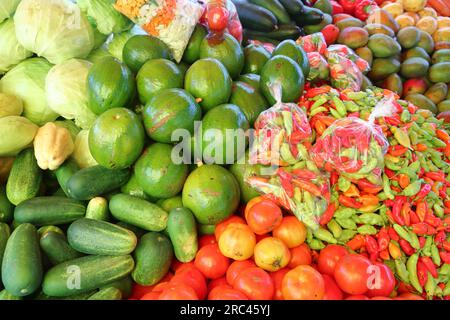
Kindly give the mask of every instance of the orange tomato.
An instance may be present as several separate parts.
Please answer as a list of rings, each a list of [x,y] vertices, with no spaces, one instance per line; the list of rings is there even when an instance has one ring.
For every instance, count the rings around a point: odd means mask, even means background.
[[[159,298],[161,294],[161,292],[149,292],[147,293],[140,298],[140,300],[159,300]]]
[[[268,300],[272,299],[274,292],[274,285],[272,280],[269,274],[265,271],[257,267],[252,267],[246,269],[239,273],[237,277],[234,282],[233,288],[243,293],[251,300]]]
[[[363,295],[351,295],[344,299],[347,300],[370,300],[367,296]]]
[[[226,273],[226,279],[228,283],[228,284],[233,285],[236,278],[240,272],[248,268],[252,267],[256,267],[256,265],[253,260],[244,260],[242,261],[234,261],[229,267]]]
[[[229,259],[222,255],[217,244],[210,244],[203,247],[197,252],[194,263],[195,267],[208,279],[216,279],[224,276],[227,270],[230,263]]]
[[[246,220],[249,211],[255,204],[260,202],[261,201],[265,200],[267,199],[263,196],[259,196],[250,200],[246,205],[244,211],[244,216]]]
[[[208,300],[248,300],[247,296],[243,293],[237,290],[232,288],[229,286],[217,286],[210,292],[208,296]]]
[[[281,240],[286,244],[288,248],[293,248],[298,246],[302,244],[305,240],[307,231],[305,225],[294,216],[285,216],[282,220],[280,225],[273,230],[273,236]]]
[[[220,237],[220,236],[227,226],[232,223],[237,223],[246,224],[244,219],[238,216],[234,215],[233,215],[216,225],[215,231],[215,235],[216,241],[218,241]]]
[[[325,292],[325,286],[323,277],[319,272],[310,266],[304,265],[300,265],[288,272],[284,277],[282,284],[282,292],[284,299],[289,300],[322,300]]]
[[[191,287],[185,284],[180,283],[176,285],[172,285],[167,288],[160,294],[159,299],[160,300],[199,300],[194,289]]]
[[[254,248],[256,244],[256,240],[255,235],[252,231],[247,225],[238,223],[232,223],[228,225],[220,236],[219,241],[219,248],[222,254],[227,257],[231,258],[235,260],[245,260],[249,258],[253,255]]]
[[[309,247],[306,243],[301,244],[301,245],[291,249],[290,251],[291,253],[291,259],[288,265],[289,268],[294,268],[300,265],[310,265],[312,262],[312,258],[311,251]]]
[[[166,289],[170,284],[170,282],[166,281],[165,282],[161,282],[155,285],[152,291],[153,292],[158,292],[160,293]]]
[[[273,272],[278,270],[286,266],[289,262],[291,258],[291,254],[287,246],[279,239],[273,237],[269,237],[262,240],[256,244],[254,251],[254,259],[257,266],[267,271]]]
[[[282,212],[279,206],[278,206],[273,202],[269,200],[263,200],[255,204],[249,209],[245,218],[246,218],[247,223],[254,233],[261,235],[271,232],[275,228],[280,225],[282,218]]]
[[[201,300],[205,299],[207,294],[207,287],[205,278],[201,272],[195,267],[186,267],[184,270],[178,271],[170,281],[170,284],[173,285],[185,284],[191,287],[195,290],[196,296]]]
[[[273,299],[276,300],[284,300],[282,293],[282,281],[287,272],[291,271],[290,270],[289,268],[283,268],[275,272],[272,272],[270,275],[274,284],[274,287],[275,291]]]

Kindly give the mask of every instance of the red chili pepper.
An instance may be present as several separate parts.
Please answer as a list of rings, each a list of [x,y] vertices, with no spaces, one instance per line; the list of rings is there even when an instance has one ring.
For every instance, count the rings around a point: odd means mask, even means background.
[[[399,117],[398,118],[394,116],[390,117],[384,117],[386,123],[390,125],[391,126],[396,126],[398,127],[401,123],[401,121]]]
[[[426,201],[419,201],[417,202],[416,203],[416,213],[420,221],[423,222],[427,213],[428,209],[428,205]]]
[[[394,219],[396,223],[403,226],[405,223],[404,219],[401,214],[402,207],[406,200],[406,197],[400,196],[396,196],[394,200],[394,204],[392,208],[392,214]]]
[[[343,9],[345,13],[349,14],[353,14],[353,13],[355,9],[356,1],[354,0],[340,0],[339,2]]]
[[[292,198],[294,195],[294,189],[291,183],[288,181],[280,177],[280,182],[282,187],[286,193],[288,197]]]
[[[389,250],[387,249],[383,250],[382,249],[379,253],[379,257],[384,260],[389,260],[390,258]]]
[[[427,268],[420,259],[417,264],[417,274],[421,287],[424,287],[427,281],[428,277],[428,272]]]
[[[425,217],[424,223],[425,222],[431,226],[436,228],[440,226],[442,224],[442,220],[434,215],[433,213],[429,212],[428,212]]]
[[[367,179],[363,178],[364,179],[359,179],[357,182],[358,187],[361,191],[366,192],[372,194],[376,194],[382,190],[384,188],[380,187],[382,186],[376,185],[368,181]]]
[[[415,198],[417,201],[417,199],[421,199],[428,195],[428,193],[432,190],[432,186],[429,184],[423,184],[420,190],[417,194]]]
[[[425,246],[426,242],[426,238],[424,237],[420,237],[418,238],[419,240],[420,248],[423,248]]]
[[[406,151],[409,149],[401,145],[396,145],[394,146],[389,146],[388,151],[389,154],[395,157],[401,156],[406,153]]]
[[[415,224],[421,222],[418,216],[415,211],[411,210],[409,212],[410,219],[412,224]]]
[[[429,178],[435,181],[444,182],[446,177],[445,178],[445,173],[441,171],[436,171],[438,172],[426,172],[424,175]]]
[[[441,258],[441,260],[445,263],[450,264],[450,252],[448,252],[440,251],[439,254]]]
[[[373,263],[377,261],[379,257],[379,252],[373,252],[372,254],[371,252],[369,258]]]
[[[387,168],[385,168],[384,171],[388,178],[391,179],[395,177],[396,173],[393,171]]]
[[[321,195],[321,191],[319,187],[314,184],[314,183],[300,179],[292,179],[292,183],[302,189],[309,192],[315,196],[319,196]]]
[[[448,241],[444,241],[442,245],[442,246],[445,251],[450,252],[450,242]]]
[[[333,217],[336,210],[336,206],[335,203],[330,203],[325,211],[322,215],[320,219],[320,225],[325,225],[329,222],[330,222]]]
[[[337,183],[339,178],[339,173],[338,175],[337,171],[332,171],[330,175],[330,182],[331,186],[333,186]]]
[[[386,199],[384,202],[384,204],[388,207],[392,207],[394,205],[394,201],[390,199]]]
[[[327,86],[324,86],[320,87],[312,88],[307,91],[304,96],[306,98],[312,98],[316,96],[317,95],[328,93],[331,89],[331,87]]]
[[[391,239],[397,241],[397,243],[400,239],[399,235],[398,234],[393,227],[389,227],[388,230],[388,234]]]
[[[365,240],[363,235],[359,234],[357,234],[353,239],[349,240],[346,244],[348,247],[355,251],[361,248],[364,244]]]
[[[387,229],[383,227],[384,228],[381,228],[377,235],[378,239],[378,246],[380,251],[387,249],[390,241],[390,238]]]
[[[338,199],[341,204],[347,207],[354,208],[356,208],[357,209],[362,207],[362,203],[359,202],[352,198],[345,196],[341,194]]]
[[[415,234],[423,236],[428,234],[428,231],[429,225],[423,222],[421,222],[412,225],[412,230]]]
[[[424,264],[426,268],[431,274],[434,278],[437,278],[438,276],[438,271],[435,265],[430,257],[425,256],[421,256],[420,259],[420,261]]]
[[[404,202],[401,211],[401,213],[400,213],[406,226],[410,226],[411,222],[409,211],[410,211],[410,205],[408,202]]]
[[[415,253],[417,251],[413,248],[412,248],[408,241],[407,241],[404,239],[399,239],[398,243],[403,251],[403,252],[409,256]]]
[[[444,241],[445,241],[447,236],[444,230],[439,231],[435,236],[434,241],[437,245],[442,245]]]
[[[292,169],[292,174],[299,178],[306,179],[315,179],[317,178],[317,174],[309,170],[305,169],[294,169],[293,171]]]
[[[377,253],[379,251],[379,247],[377,242],[374,237],[370,236],[371,235],[366,235],[365,238],[365,246],[369,254]]]

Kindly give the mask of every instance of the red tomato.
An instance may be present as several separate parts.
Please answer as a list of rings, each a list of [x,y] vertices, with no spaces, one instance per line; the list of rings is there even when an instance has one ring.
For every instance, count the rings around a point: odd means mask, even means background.
[[[256,241],[257,243],[266,238],[270,237],[270,234],[266,234],[260,235],[255,234]]]
[[[147,293],[140,298],[140,300],[159,300],[159,298],[161,294],[161,292],[149,292]]]
[[[211,279],[216,279],[224,276],[227,270],[230,263],[229,259],[222,255],[217,244],[210,244],[201,248],[197,253],[194,263],[195,267],[202,272],[205,277]]]
[[[395,278],[390,268],[384,264],[379,262],[375,262],[373,267],[373,271],[369,280],[369,289],[367,293],[368,297],[382,296],[389,297],[395,287]]]
[[[254,233],[262,235],[270,232],[280,225],[282,220],[282,212],[279,206],[278,206],[273,202],[268,200],[264,200],[257,203],[250,208],[246,216],[246,220],[249,226]]]
[[[263,196],[259,196],[252,199],[245,205],[244,214],[245,220],[248,215],[250,209],[256,204],[262,201],[267,201],[267,199]]]
[[[344,299],[347,300],[370,300],[367,296],[363,295],[351,295]]]
[[[340,258],[348,254],[348,252],[346,248],[342,246],[338,245],[333,245],[331,244],[326,247],[320,251],[318,259],[318,270],[323,274],[327,274],[333,277],[336,264]]]
[[[245,294],[237,290],[232,288],[228,285],[224,286],[218,286],[213,289],[209,294],[208,296],[208,300],[248,300],[248,299]]]
[[[244,219],[238,216],[233,215],[216,225],[215,232],[214,236],[215,234],[216,241],[218,241],[220,236],[229,224],[233,223],[237,223],[246,224]]]
[[[289,248],[293,248],[298,246],[302,244],[305,240],[307,231],[305,225],[294,216],[285,216],[282,220],[280,225],[273,230],[273,236],[283,241]]]
[[[185,268],[189,268],[194,266],[194,262],[192,261],[187,263],[183,263],[177,260],[178,259],[173,259],[171,266],[171,269],[176,273],[179,271],[183,270]]]
[[[291,259],[288,265],[289,268],[294,268],[300,265],[310,265],[312,261],[311,251],[307,244],[305,243],[304,243],[290,250],[291,254]]]
[[[241,43],[243,39],[243,30],[242,25],[239,20],[235,19],[233,20],[231,20],[228,25],[228,30],[231,35],[239,42]]]
[[[371,300],[392,300],[392,299],[387,297],[381,296],[374,296],[376,297],[372,297]]]
[[[221,277],[221,278],[216,279],[209,281],[209,282],[207,286],[207,291],[209,292],[213,289],[218,286],[229,285],[227,286],[231,287],[228,283],[225,277]]]
[[[397,297],[393,299],[400,300],[424,300],[421,296],[411,293],[404,293]]]
[[[205,246],[205,245],[217,243],[216,239],[214,235],[204,235],[200,237],[198,241],[198,245],[199,249]]]
[[[269,274],[265,271],[257,267],[251,267],[246,269],[239,273],[234,282],[233,288],[243,293],[251,300],[271,300],[273,296],[274,292],[274,285],[272,280]]]
[[[197,296],[195,291],[193,288],[186,284],[179,283],[179,284],[174,285],[176,284],[171,285],[162,292],[159,297],[159,300],[198,300],[198,296]]]
[[[282,281],[287,272],[291,271],[290,270],[289,268],[284,268],[277,271],[270,273],[270,275],[274,284],[275,291],[273,299],[276,300],[284,300],[282,293]]]
[[[367,292],[368,288],[369,268],[372,264],[370,260],[361,255],[355,254],[348,254],[341,258],[337,263],[335,269],[334,276],[337,283],[342,290],[347,293],[351,295],[361,295]]]
[[[334,279],[330,276],[326,274],[322,274],[323,280],[324,278],[325,289],[325,293],[323,297],[323,300],[342,300],[343,298],[343,293],[342,291],[336,283]]]
[[[206,281],[202,273],[198,269],[194,267],[186,268],[182,270],[177,272],[171,280],[170,283],[172,285],[185,284],[191,287],[195,290],[197,297],[201,300],[205,299],[207,294],[207,288]]]
[[[150,286],[143,286],[133,282],[132,292],[131,297],[138,299],[142,297],[146,294],[155,290],[159,283],[167,283],[173,276],[172,272],[168,272],[159,282],[158,284]]]
[[[219,6],[214,6],[216,7],[209,8],[206,14],[206,17],[210,30],[215,31],[222,31],[227,27],[228,23],[229,16],[229,12],[226,8]]]
[[[282,292],[285,300],[320,300],[323,298],[325,291],[325,284],[322,275],[312,267],[307,265],[300,265],[288,272],[284,277],[282,284]]]
[[[242,261],[234,261],[229,267],[226,273],[226,279],[228,283],[232,286],[233,286],[235,280],[239,273],[244,270],[251,267],[256,267],[255,261],[251,260],[244,260]]]

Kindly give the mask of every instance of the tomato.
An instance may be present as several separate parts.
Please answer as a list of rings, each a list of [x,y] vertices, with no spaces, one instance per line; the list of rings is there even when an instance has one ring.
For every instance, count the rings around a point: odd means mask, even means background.
[[[362,295],[368,291],[369,268],[372,264],[370,260],[361,255],[355,254],[349,254],[342,257],[337,263],[335,268],[334,275],[336,281],[340,288],[345,292],[351,295]]]
[[[268,300],[272,299],[274,292],[274,285],[272,280],[269,274],[265,271],[257,267],[251,267],[245,269],[239,273],[234,282],[233,288],[243,293],[251,300]]]
[[[393,299],[383,296],[374,296],[376,297],[372,297],[371,300],[391,300]]]
[[[207,14],[206,12],[206,17],[208,24],[210,30],[215,31],[222,31],[227,27],[228,23],[229,16],[229,12],[226,8],[219,6],[215,6],[213,7],[208,9]]]
[[[369,289],[367,293],[369,297],[379,296],[383,296],[387,297],[391,294],[395,287],[395,278],[390,268],[384,264],[379,262],[375,262],[373,268],[372,277],[369,278]]]
[[[304,243],[290,250],[291,254],[291,259],[289,263],[288,267],[292,269],[300,265],[310,265],[312,261],[311,251],[307,244],[305,243]]]
[[[320,251],[318,259],[318,270],[323,274],[327,274],[333,277],[336,264],[340,258],[348,254],[348,250],[344,247],[339,245],[335,245],[331,244],[326,247]]]
[[[183,263],[177,260],[178,259],[173,259],[171,266],[171,268],[175,273],[179,271],[184,269],[185,268],[189,268],[194,266],[194,262],[193,261],[185,263]]]
[[[207,286],[207,291],[209,292],[217,286],[229,285],[227,286],[231,287],[228,283],[225,277],[220,277],[222,278],[215,279],[210,281]]]
[[[255,204],[249,209],[245,218],[246,218],[247,223],[254,233],[261,235],[271,232],[274,229],[281,224],[282,218],[282,212],[279,206],[278,206],[273,202],[269,200],[264,200]]]
[[[286,266],[289,262],[291,258],[291,254],[289,250],[285,244],[280,240],[273,237],[269,237],[262,240],[256,244],[254,251],[254,259],[257,266],[267,271],[273,272],[278,270]]]
[[[204,235],[200,237],[198,241],[198,245],[199,249],[205,246],[205,245],[217,243],[215,236],[216,235]]]
[[[228,286],[218,286],[216,287],[210,292],[208,296],[208,300],[248,300],[248,299],[245,294],[235,289],[234,289],[227,285]]]
[[[229,33],[240,43],[242,42],[243,38],[243,30],[242,25],[240,21],[236,19],[229,21],[228,29]]]
[[[411,293],[404,293],[397,297],[393,299],[400,300],[424,300],[421,296]]]
[[[194,289],[188,285],[180,283],[181,284],[171,285],[162,292],[159,297],[159,300],[198,300],[198,297]]]
[[[287,272],[289,272],[290,268],[283,268],[279,270],[271,273],[270,274],[270,275],[274,284],[275,291],[273,299],[276,300],[284,300],[282,293],[282,281]]]
[[[246,220],[250,209],[256,204],[262,201],[267,200],[264,196],[259,196],[250,200],[246,205],[244,211],[244,216]]]
[[[343,298],[343,293],[342,291],[331,276],[326,274],[322,274],[322,276],[324,280],[325,289],[325,293],[323,297],[323,300],[342,300]]]
[[[229,259],[222,255],[217,244],[210,244],[201,248],[197,253],[194,263],[195,267],[202,272],[205,277],[209,279],[216,279],[224,276],[227,270],[230,263]]]
[[[216,225],[215,232],[215,237],[216,241],[218,241],[220,237],[220,236],[227,226],[232,223],[237,223],[246,224],[244,219],[238,216],[234,215],[233,215]]]
[[[195,290],[197,297],[202,300],[206,298],[207,292],[207,288],[206,281],[203,275],[197,268],[193,267],[186,268],[182,270],[177,272],[174,276],[170,281],[171,285],[185,284],[191,287]]]
[[[280,225],[276,227],[273,231],[273,236],[283,241],[288,247],[288,248],[292,248],[296,247],[300,245],[305,241],[306,237],[306,229],[305,225],[294,216],[285,216],[282,220]]]
[[[222,254],[227,257],[231,258],[235,260],[245,260],[252,257],[255,245],[256,245],[256,239],[254,234],[250,228],[247,225],[238,223],[232,223],[228,225],[220,236],[219,241],[219,247]]]
[[[165,290],[170,284],[170,282],[166,281],[165,282],[161,282],[155,285],[152,291],[153,292],[161,292]]]
[[[367,296],[363,295],[351,295],[344,299],[347,300],[370,300]]]
[[[256,241],[257,243],[266,238],[270,237],[270,234],[265,234],[261,235],[255,234]]]
[[[134,298],[139,299],[148,293],[154,291],[155,287],[160,283],[167,283],[173,276],[172,272],[168,272],[159,282],[158,284],[150,286],[143,286],[134,282],[133,283],[131,296]]]
[[[397,292],[400,294],[407,293],[411,293],[415,291],[415,289],[411,286],[413,285],[407,284],[405,283],[400,281],[398,284]]]
[[[285,300],[320,300],[323,298],[325,291],[325,286],[323,277],[319,272],[310,266],[306,265],[300,265],[288,272],[284,277],[282,284],[282,293]]]
[[[140,298],[140,300],[159,300],[159,298],[161,294],[161,292],[149,292],[147,293]]]
[[[253,260],[244,260],[242,261],[234,261],[229,267],[226,273],[226,279],[228,283],[228,284],[233,285],[236,278],[240,272],[248,268],[252,267],[256,267],[256,265]]]

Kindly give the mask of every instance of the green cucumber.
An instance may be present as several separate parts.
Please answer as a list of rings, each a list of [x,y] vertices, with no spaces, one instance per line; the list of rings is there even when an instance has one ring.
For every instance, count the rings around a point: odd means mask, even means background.
[[[257,5],[266,9],[273,13],[273,14],[277,19],[280,24],[286,24],[290,22],[290,17],[287,11],[280,2],[281,1],[275,0],[249,0],[250,3]]]
[[[104,289],[112,287],[116,288],[120,290],[122,294],[122,298],[126,299],[131,296],[133,287],[133,282],[132,277],[129,275],[121,279],[115,281],[107,285],[100,288],[100,289]]]
[[[83,203],[76,200],[63,197],[47,196],[49,197],[38,197],[24,201],[15,208],[14,214],[14,218],[17,223],[30,223],[38,226],[49,225],[58,225],[72,222],[84,216],[86,211],[86,209]]]
[[[97,196],[102,195],[119,188],[129,180],[130,174],[129,169],[113,170],[99,165],[82,169],[75,173],[67,182],[67,189],[70,197],[79,200],[89,200]]]
[[[96,197],[92,199],[91,199],[88,204],[87,206],[85,218],[92,219],[98,220],[107,221],[109,220],[109,214],[108,203],[106,199],[101,197]]]
[[[302,34],[301,30],[298,26],[286,25],[280,25],[278,29],[274,31],[268,32],[264,32],[248,29],[246,29],[246,36],[250,39],[254,39],[254,37],[266,37],[275,40],[279,40],[281,41],[287,39],[297,40]]]
[[[114,256],[101,256],[91,255],[64,262],[55,266],[48,271],[45,276],[42,285],[43,291],[47,296],[64,297],[88,292],[106,285],[124,277],[131,273],[134,267],[134,263],[133,259],[130,255]]]
[[[243,31],[243,38],[245,43],[248,43],[250,39],[251,40],[255,40],[259,41],[263,43],[269,43],[275,45],[273,46],[277,46],[280,42],[281,41],[273,39],[263,36],[258,36],[254,34],[252,34],[253,30],[245,29]]]
[[[155,204],[139,198],[123,194],[117,194],[112,196],[109,203],[109,208],[112,216],[119,220],[149,231],[160,231],[165,229],[167,225],[168,213]]]
[[[241,22],[244,28],[250,28],[255,30],[268,32],[276,29],[277,19],[274,14],[270,11],[266,9],[248,2],[244,0],[232,0],[235,5]]]
[[[0,265],[1,267],[4,253],[8,239],[10,236],[10,228],[7,224],[0,222]],[[2,279],[1,274],[0,272],[0,284],[2,283]]]
[[[4,288],[1,292],[0,290],[0,301],[13,300],[22,300],[22,297],[16,296],[15,296],[11,294],[5,289]]]
[[[54,297],[46,295],[42,290],[36,297],[34,297],[34,300],[86,300],[91,296],[97,292],[96,290],[93,290],[88,292],[66,297]]]
[[[41,227],[37,230],[39,238],[43,237],[46,233],[51,232],[53,232],[61,235],[65,237],[65,235],[64,231],[60,228],[56,226],[51,225],[47,225]]]
[[[180,207],[183,207],[182,201],[182,197],[180,196],[176,196],[171,198],[165,199],[161,199],[157,201],[157,205],[167,212],[169,212],[173,209]]]
[[[305,5],[303,13],[300,14],[295,16],[294,18],[298,26],[300,27],[319,24],[323,21],[324,17],[324,15],[322,11],[316,8],[310,7],[306,7]]]
[[[55,174],[58,182],[61,188],[67,196],[69,196],[67,188],[67,183],[72,176],[78,171],[79,171],[79,168],[77,164],[73,159],[68,159],[70,160],[65,161],[59,168],[55,170]]]
[[[67,238],[71,247],[78,251],[86,254],[103,255],[123,255],[130,254],[135,248],[137,243],[137,239],[134,233],[129,230],[108,222],[92,219],[82,218],[72,223],[67,230]]]
[[[38,167],[36,159],[34,155],[34,149],[29,148],[20,152],[18,156],[14,160],[6,186],[6,192],[8,199],[12,204],[17,205],[25,200],[33,198],[38,195],[42,178],[42,170]]]
[[[15,296],[26,296],[31,294],[37,290],[41,284],[43,272],[42,263],[37,231],[33,225],[26,223],[17,227],[12,233],[7,242],[2,263],[2,279],[4,286],[8,292]]]
[[[139,243],[134,254],[134,257],[136,262],[136,266],[132,273],[132,277],[135,282],[141,285],[145,285],[147,286],[156,284],[166,275],[169,270],[173,257],[173,251],[171,242],[167,237],[157,232],[149,232],[140,238]]]
[[[128,182],[122,186],[120,190],[122,193],[137,197],[153,202],[156,198],[151,197],[145,193],[143,188],[138,184],[137,178],[135,173],[133,173],[130,178]]]
[[[189,262],[194,259],[198,249],[197,232],[196,221],[192,212],[186,208],[177,208],[170,211],[167,223],[167,230],[174,248],[176,258],[181,262]]]
[[[279,0],[279,1],[290,15],[296,15],[300,14],[304,12],[304,5],[302,1],[300,0]]]
[[[117,225],[122,227],[131,231],[139,238],[144,235],[147,231],[142,229],[138,227],[122,221],[120,221],[116,223]]]
[[[13,218],[14,207],[7,197],[5,187],[1,185],[0,186],[0,222],[11,222]]]
[[[72,260],[83,256],[82,254],[74,250],[68,243],[64,235],[57,233],[53,231],[50,231],[43,234],[40,239],[40,246],[42,250],[50,262],[52,266],[62,263],[66,261]]]
[[[114,287],[107,287],[109,288],[104,288],[90,296],[87,300],[121,300],[122,298],[122,294],[120,290]]]

